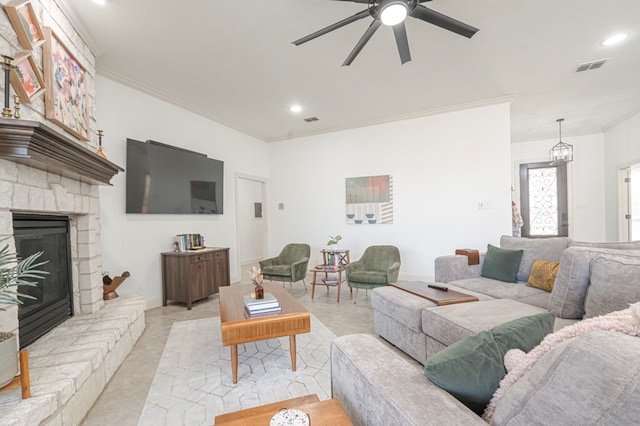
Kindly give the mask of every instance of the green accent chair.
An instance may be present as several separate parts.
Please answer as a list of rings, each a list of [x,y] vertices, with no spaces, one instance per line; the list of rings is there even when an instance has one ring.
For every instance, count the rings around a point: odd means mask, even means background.
[[[356,301],[359,288],[363,288],[367,291],[376,287],[385,286],[398,280],[399,271],[401,263],[400,254],[397,247],[388,245],[382,245],[378,246],[371,246],[367,248],[360,259],[345,266],[345,271],[346,279],[352,294],[355,287],[356,289]]]
[[[279,281],[283,282],[283,288],[285,282],[293,283],[302,280],[306,290],[305,276],[306,277],[310,255],[310,245],[302,243],[291,243],[286,245],[278,256],[273,258],[263,260],[259,262],[260,267],[263,274],[263,279],[267,279],[273,281]]]

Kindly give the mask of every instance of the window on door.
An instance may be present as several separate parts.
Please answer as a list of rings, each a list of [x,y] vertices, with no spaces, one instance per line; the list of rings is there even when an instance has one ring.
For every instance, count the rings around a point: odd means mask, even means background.
[[[535,237],[568,236],[567,180],[566,163],[560,164],[553,164],[548,162],[530,163],[520,165],[520,177],[521,211],[523,222],[521,236],[526,237]]]

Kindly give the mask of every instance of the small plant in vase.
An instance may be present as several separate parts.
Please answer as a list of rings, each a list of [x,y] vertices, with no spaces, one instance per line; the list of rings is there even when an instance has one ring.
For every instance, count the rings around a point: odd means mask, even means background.
[[[264,289],[262,285],[263,281],[263,275],[259,267],[257,269],[254,265],[248,272],[251,278],[251,280],[255,287],[255,295],[256,299],[264,299]]]
[[[17,291],[19,286],[37,286],[32,280],[42,279],[48,272],[37,269],[48,262],[36,262],[43,253],[39,252],[20,260],[17,255],[9,250],[9,246],[5,245],[0,251],[0,311],[6,311],[5,305],[18,305],[23,303],[19,298],[34,299],[34,297]],[[12,381],[18,371],[18,352],[17,339],[14,333],[0,332],[0,387]]]
[[[329,250],[334,251],[334,253],[329,255],[327,262],[330,265],[337,265],[338,257],[335,252],[338,250],[338,243],[342,240],[342,236],[341,235],[338,235],[334,236],[329,236],[329,240],[327,243],[328,248],[329,246]]]

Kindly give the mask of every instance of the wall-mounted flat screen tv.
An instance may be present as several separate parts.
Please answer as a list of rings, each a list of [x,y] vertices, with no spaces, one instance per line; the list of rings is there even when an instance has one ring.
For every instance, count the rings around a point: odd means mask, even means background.
[[[144,142],[127,138],[126,179],[126,213],[153,214],[223,214],[223,191],[224,161],[209,158],[203,154],[149,140]]]

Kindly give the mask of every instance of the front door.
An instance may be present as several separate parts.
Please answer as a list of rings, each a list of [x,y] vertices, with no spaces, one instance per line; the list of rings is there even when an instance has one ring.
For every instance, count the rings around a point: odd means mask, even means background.
[[[567,178],[566,163],[558,164],[553,164],[549,162],[529,163],[520,165],[520,180],[522,215],[523,221],[522,237],[537,237],[568,236],[568,227]]]

